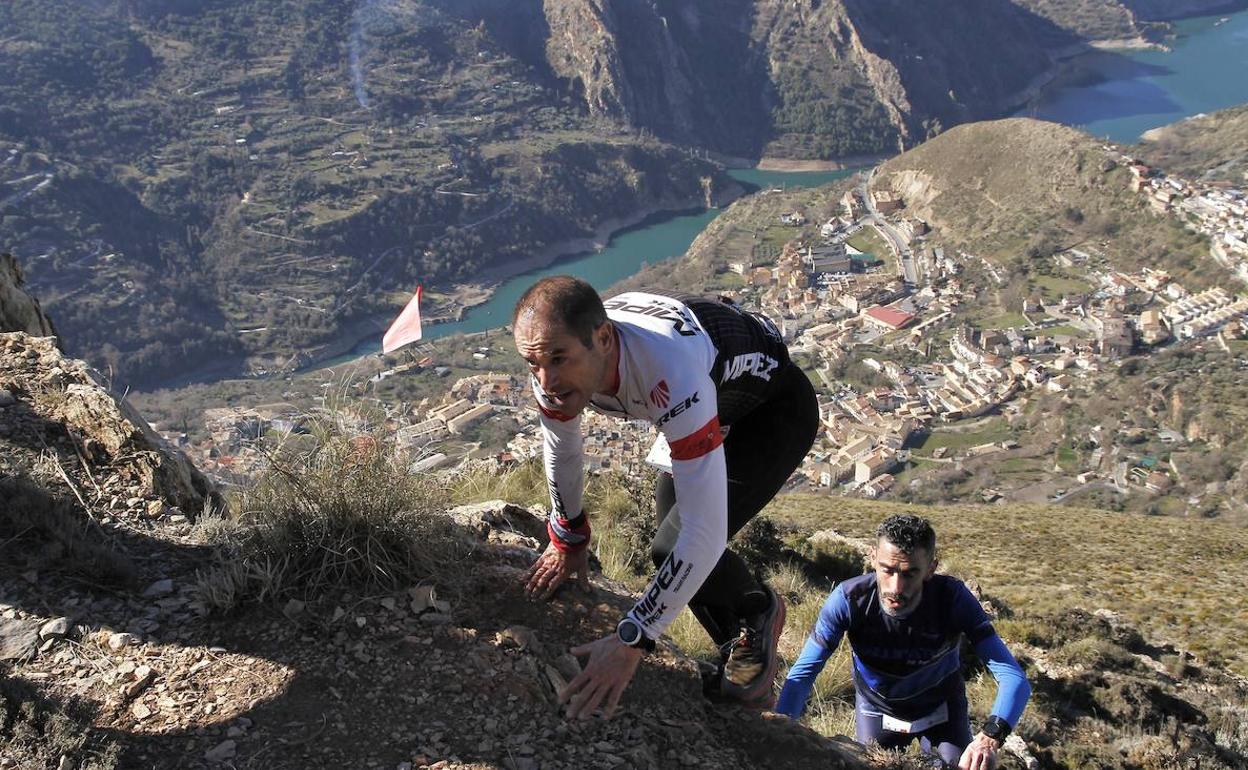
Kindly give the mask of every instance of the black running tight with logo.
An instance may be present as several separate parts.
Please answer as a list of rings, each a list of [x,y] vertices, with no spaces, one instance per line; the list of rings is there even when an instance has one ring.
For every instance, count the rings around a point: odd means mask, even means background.
[[[732,424],[723,443],[728,481],[728,535],[730,539],[779,492],[807,454],[815,439],[819,424],[818,403],[811,383],[798,366],[790,364],[774,376],[783,377],[775,396]],[[690,608],[716,644],[723,645],[737,635],[740,620],[767,609],[767,598],[762,586],[741,557],[727,549],[690,603]],[[674,548],[680,529],[680,518],[672,476],[662,473],[655,492],[658,527],[650,552],[657,567]]]

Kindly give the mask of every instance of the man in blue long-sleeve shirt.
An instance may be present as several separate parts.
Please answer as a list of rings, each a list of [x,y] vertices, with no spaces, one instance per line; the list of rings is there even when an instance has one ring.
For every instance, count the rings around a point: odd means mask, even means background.
[[[937,753],[946,763],[968,770],[990,770],[996,766],[996,752],[1018,721],[1031,692],[1022,669],[1001,640],[978,602],[960,580],[936,573],[936,537],[928,521],[910,514],[887,517],[877,531],[877,543],[870,557],[874,571],[836,586],[823,606],[815,628],[788,675],[775,710],[796,719],[802,714],[815,680],[844,635],[848,634],[853,656],[857,740],[865,743],[873,741],[886,748],[903,747],[919,737],[925,750]],[[960,641],[964,634],[997,680],[998,690],[990,716],[972,740],[964,682],[960,674]]]

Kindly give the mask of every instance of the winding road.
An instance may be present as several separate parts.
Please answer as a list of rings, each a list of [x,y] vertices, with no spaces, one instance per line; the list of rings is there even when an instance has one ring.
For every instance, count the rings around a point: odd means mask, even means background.
[[[874,167],[865,177],[859,187],[859,193],[864,203],[870,223],[875,227],[877,231],[884,235],[900,264],[903,277],[907,284],[918,285],[918,271],[914,261],[913,254],[905,240],[895,228],[877,211],[871,198],[870,184],[875,172]]]

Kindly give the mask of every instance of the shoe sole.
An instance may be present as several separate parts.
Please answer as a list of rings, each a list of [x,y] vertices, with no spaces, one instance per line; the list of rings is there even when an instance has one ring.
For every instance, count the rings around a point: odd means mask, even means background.
[[[772,622],[773,629],[767,667],[760,675],[757,683],[746,689],[735,692],[739,688],[724,678],[723,687],[729,690],[722,695],[746,707],[763,710],[771,708],[775,704],[774,680],[779,667],[778,643],[783,631],[786,614],[786,604],[783,598],[769,586],[766,586],[774,601],[775,611]]]

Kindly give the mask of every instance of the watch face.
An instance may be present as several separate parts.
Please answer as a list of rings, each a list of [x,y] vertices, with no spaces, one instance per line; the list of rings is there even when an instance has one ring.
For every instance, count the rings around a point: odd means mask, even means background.
[[[1003,726],[995,720],[990,719],[984,723],[982,730],[984,734],[993,739],[1001,741],[1005,732],[1002,728]]]
[[[639,640],[641,632],[640,628],[633,620],[623,620],[619,625],[617,631],[622,642],[626,645],[632,646],[636,644]]]

